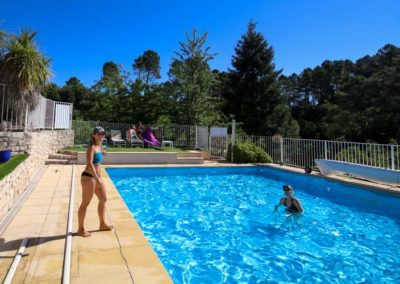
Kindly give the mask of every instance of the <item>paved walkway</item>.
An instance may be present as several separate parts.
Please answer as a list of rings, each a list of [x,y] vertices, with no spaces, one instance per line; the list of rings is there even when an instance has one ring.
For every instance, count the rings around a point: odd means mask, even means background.
[[[0,263],[0,279],[3,280],[19,246],[24,238],[29,238],[30,240],[25,252],[24,256],[19,264],[14,277],[13,283],[60,283],[63,263],[68,206],[69,202],[70,183],[72,171],[72,166],[50,166],[33,191],[24,203],[19,211],[1,236]]]
[[[4,232],[0,237],[0,282],[3,280],[23,239],[28,237],[30,240],[15,274],[13,283],[61,283],[64,254],[72,166],[66,165],[51,165],[46,171],[33,191]],[[98,231],[97,201],[95,197],[88,209],[86,224],[87,229],[93,232],[90,238],[73,237],[72,250],[71,283],[172,283],[170,277],[147,241],[142,232],[105,172],[103,174],[108,190],[107,221],[115,226],[115,230],[107,232]],[[77,231],[77,212],[81,197],[80,175],[83,166],[76,166],[75,175],[74,231]]]

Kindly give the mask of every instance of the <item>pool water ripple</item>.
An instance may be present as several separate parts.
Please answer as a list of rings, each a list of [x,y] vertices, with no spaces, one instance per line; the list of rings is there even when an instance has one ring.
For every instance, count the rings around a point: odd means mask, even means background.
[[[262,167],[251,167],[239,169],[180,168],[174,169],[108,169],[111,178],[136,219],[174,281],[178,283],[383,283],[400,283],[400,215],[400,198],[318,178],[308,177]],[[287,214],[283,209],[274,213],[273,209],[282,195],[281,186],[286,183],[294,185],[295,194],[302,202],[305,213],[299,216]]]

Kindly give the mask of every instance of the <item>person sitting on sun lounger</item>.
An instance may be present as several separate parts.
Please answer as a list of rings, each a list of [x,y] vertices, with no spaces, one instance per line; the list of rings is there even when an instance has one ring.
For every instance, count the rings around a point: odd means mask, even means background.
[[[133,141],[131,140],[135,139],[141,140],[138,136],[136,132],[136,128],[133,124],[128,131],[128,135],[127,136],[129,141]]]

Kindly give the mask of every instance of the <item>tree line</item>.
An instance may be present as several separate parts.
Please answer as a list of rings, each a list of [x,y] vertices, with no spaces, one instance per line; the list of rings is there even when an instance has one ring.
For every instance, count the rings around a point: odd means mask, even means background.
[[[42,93],[51,99],[74,103],[74,119],[110,122],[130,123],[140,121],[153,124],[222,125],[229,123],[233,114],[240,125],[241,130],[248,134],[259,135],[272,135],[279,134],[283,136],[316,139],[345,140],[365,142],[396,143],[400,142],[400,49],[393,45],[387,44],[372,56],[365,56],[353,62],[349,60],[325,61],[319,66],[303,70],[300,74],[284,75],[274,64],[274,50],[262,34],[257,31],[256,23],[250,22],[247,30],[239,39],[232,57],[231,67],[226,71],[212,70],[209,64],[217,55],[207,43],[207,33],[198,33],[195,29],[181,41],[169,67],[168,80],[160,83],[160,58],[156,51],[148,50],[133,60],[131,68],[126,69],[112,61],[104,63],[101,76],[91,87],[86,87],[75,77],[69,78],[63,87],[52,83],[44,85]]]

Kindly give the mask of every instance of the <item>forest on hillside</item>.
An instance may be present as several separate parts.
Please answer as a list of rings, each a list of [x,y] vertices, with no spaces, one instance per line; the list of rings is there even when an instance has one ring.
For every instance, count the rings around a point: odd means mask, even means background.
[[[217,56],[207,44],[207,33],[199,33],[195,30],[191,33],[186,34],[186,39],[179,43],[179,47],[170,65],[167,82],[160,82],[160,58],[156,51],[147,50],[133,61],[131,67],[127,69],[112,61],[104,63],[101,77],[90,87],[84,86],[77,77],[72,77],[62,86],[51,84],[47,85],[43,94],[51,99],[74,103],[74,119],[95,121],[129,123],[141,121],[154,124],[219,125],[228,124],[233,114],[246,134],[263,135],[273,135],[278,133],[287,137],[295,137],[366,142],[391,143],[399,144],[400,140],[400,48],[390,44],[385,45],[372,56],[367,55],[353,62],[349,60],[324,61],[320,66],[303,70],[300,74],[285,75],[274,66],[274,50],[261,33],[256,31],[256,23],[250,22],[246,33],[239,39],[232,57],[232,66],[227,71],[211,70],[209,63]]]

